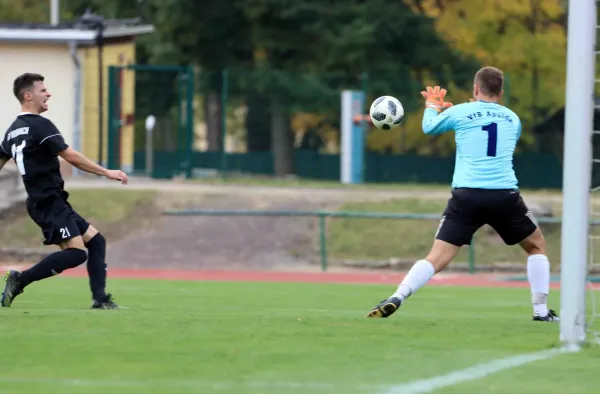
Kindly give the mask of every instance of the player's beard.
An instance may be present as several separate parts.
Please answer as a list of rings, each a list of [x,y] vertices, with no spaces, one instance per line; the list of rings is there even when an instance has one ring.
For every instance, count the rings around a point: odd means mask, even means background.
[[[40,114],[48,110],[47,100],[43,100],[38,107],[38,110]]]

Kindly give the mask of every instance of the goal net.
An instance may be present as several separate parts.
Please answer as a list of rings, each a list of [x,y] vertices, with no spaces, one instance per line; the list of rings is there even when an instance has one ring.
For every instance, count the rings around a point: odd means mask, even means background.
[[[592,158],[590,198],[590,218],[595,222],[600,218],[600,127],[595,116],[596,110],[600,108],[600,77],[596,65],[597,57],[600,52],[596,47],[597,38],[600,31],[600,27],[598,23],[597,7],[595,1],[592,1],[594,9],[593,15],[596,17],[594,25],[595,32],[592,43],[594,54],[593,69],[594,76],[592,127],[591,146]],[[600,226],[592,224],[589,228],[589,251],[588,276],[586,285],[587,289],[587,295],[586,299],[587,303],[587,319],[586,330],[589,337],[589,341],[600,344],[600,304],[600,273],[597,271],[600,266],[600,255],[594,252],[596,244],[600,242]]]

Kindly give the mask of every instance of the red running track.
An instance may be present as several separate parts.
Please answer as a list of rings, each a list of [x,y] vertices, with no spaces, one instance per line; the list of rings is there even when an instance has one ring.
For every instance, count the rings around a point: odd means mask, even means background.
[[[326,283],[349,284],[371,284],[396,285],[401,282],[404,274],[376,273],[371,272],[359,273],[311,272],[263,271],[196,270],[152,269],[129,269],[113,268],[108,271],[109,278],[169,280],[211,281],[242,282],[272,282],[295,283]],[[510,275],[503,276],[496,274],[473,274],[475,275],[450,273],[435,275],[427,285],[470,287],[493,287],[516,288],[526,288],[530,286],[527,281],[510,281],[502,279]],[[87,271],[80,267],[75,269],[64,272],[61,276],[74,277],[87,277]],[[560,284],[552,281],[551,288],[556,289],[560,288]],[[6,268],[21,269],[25,267],[2,267]],[[600,283],[595,283],[594,287],[600,289]]]
[[[327,283],[350,284],[372,284],[395,285],[401,282],[404,274],[356,273],[303,272],[259,271],[225,271],[202,270],[142,269],[115,269],[109,269],[109,277],[114,278],[146,279],[181,280],[212,281],[274,282],[292,283]],[[526,281],[504,281],[501,276],[477,274],[473,275],[463,274],[441,274],[433,277],[428,285],[472,287],[530,287]],[[75,269],[64,273],[65,276],[80,277],[88,276],[84,269]],[[559,283],[552,283],[552,288],[559,288]]]

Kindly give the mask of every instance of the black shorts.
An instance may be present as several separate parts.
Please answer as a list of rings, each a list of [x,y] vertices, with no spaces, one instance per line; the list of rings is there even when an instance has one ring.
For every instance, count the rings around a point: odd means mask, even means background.
[[[68,201],[68,193],[64,192],[59,196],[51,196],[39,202],[27,202],[28,213],[33,220],[42,230],[45,245],[58,245],[68,240],[84,234],[89,227],[89,223],[73,210]]]
[[[493,228],[507,245],[514,245],[522,241],[534,232],[538,226],[534,217],[517,190],[494,190],[459,188],[452,190],[452,195],[442,216],[435,238],[457,246],[470,244],[474,233],[481,227],[486,224]]]

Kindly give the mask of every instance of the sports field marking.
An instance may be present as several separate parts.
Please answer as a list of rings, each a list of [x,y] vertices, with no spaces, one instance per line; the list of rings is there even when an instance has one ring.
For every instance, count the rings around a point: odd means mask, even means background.
[[[568,350],[558,349],[552,349],[534,353],[522,354],[517,356],[499,359],[486,363],[478,364],[472,367],[427,379],[419,380],[403,384],[396,385],[390,388],[380,391],[381,394],[414,394],[429,393],[439,389],[483,378],[490,375],[509,369],[521,366],[532,362],[549,359]]]
[[[210,389],[214,391],[248,389],[260,389],[270,391],[286,390],[313,391],[327,391],[344,389],[339,384],[324,382],[296,381],[218,381],[185,379],[179,380],[116,380],[110,379],[100,380],[69,378],[26,378],[0,377],[0,384],[35,384],[72,387],[138,387],[159,386],[167,388],[185,387]],[[509,369],[521,366],[536,361],[547,360],[568,350],[553,349],[496,360],[439,376],[398,385],[351,385],[347,389],[371,390],[380,394],[413,394],[430,393],[436,390],[478,379]]]

